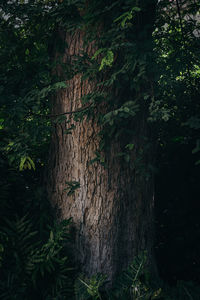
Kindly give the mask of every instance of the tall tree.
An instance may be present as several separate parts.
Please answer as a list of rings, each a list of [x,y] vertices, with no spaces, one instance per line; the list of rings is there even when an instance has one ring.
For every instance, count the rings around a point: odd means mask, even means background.
[[[53,205],[60,211],[61,218],[72,217],[75,230],[75,246],[78,260],[82,262],[83,268],[89,275],[98,272],[108,273],[111,280],[123,268],[127,266],[134,256],[143,249],[147,249],[150,263],[152,262],[153,210],[153,176],[152,172],[155,153],[155,139],[163,146],[172,140],[182,143],[197,142],[193,152],[199,155],[199,73],[199,21],[197,15],[199,5],[196,0],[180,1],[139,1],[126,0],[110,1],[80,1],[76,0],[50,1],[28,1],[14,0],[1,3],[0,20],[0,58],[1,62],[0,95],[2,103],[0,111],[0,125],[2,140],[0,146],[9,162],[9,166],[15,166],[21,171],[28,168],[39,171],[43,164],[47,151],[50,124],[49,117],[52,121],[53,128],[49,169],[48,191]],[[47,51],[47,45],[53,59],[51,65]],[[52,114],[48,115],[51,94]],[[155,22],[155,4],[158,8]]]
[[[75,232],[75,246],[77,260],[81,262],[83,271],[90,275],[100,272],[108,275],[109,279],[113,281],[115,277],[122,269],[126,268],[137,254],[143,250],[147,250],[150,266],[155,269],[153,251],[153,176],[151,168],[154,157],[154,143],[152,137],[152,127],[147,121],[149,114],[149,103],[148,99],[153,97],[154,82],[152,66],[154,62],[152,36],[155,12],[155,1],[142,1],[139,8],[137,3],[118,1],[114,3],[90,1],[87,7],[82,7],[81,14],[84,27],[71,31],[64,31],[59,29],[58,33],[65,46],[64,53],[56,51],[55,56],[58,62],[54,73],[66,80],[67,87],[61,91],[57,92],[52,101],[52,117],[57,118],[52,136],[49,169],[48,192],[52,203],[60,212],[59,218],[72,218]],[[75,73],[69,78],[65,73],[66,65]],[[99,69],[95,77],[93,69],[100,63]],[[113,65],[112,72],[108,69]],[[92,27],[97,31],[96,35]]]

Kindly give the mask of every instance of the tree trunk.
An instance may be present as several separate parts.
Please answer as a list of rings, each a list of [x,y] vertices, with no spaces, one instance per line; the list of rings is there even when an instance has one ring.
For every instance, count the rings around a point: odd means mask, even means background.
[[[137,125],[133,139],[134,147],[131,158],[131,163],[125,163],[116,155],[120,151],[120,143],[112,141],[109,153],[102,153],[106,158],[107,164],[106,168],[98,162],[90,163],[99,147],[99,133],[101,129],[98,124],[95,117],[89,120],[85,117],[82,122],[75,122],[71,114],[67,114],[67,120],[56,124],[52,136],[49,169],[48,192],[53,206],[57,208],[60,219],[72,218],[75,234],[75,251],[77,260],[81,263],[82,271],[90,276],[99,272],[108,275],[109,281],[113,281],[117,274],[127,267],[132,261],[135,256],[143,250],[147,250],[151,263],[153,259],[153,176],[146,177],[148,160],[152,160],[152,151],[144,152],[145,137],[149,135],[144,111],[136,120]],[[67,81],[68,87],[64,90],[58,92],[53,102],[53,114],[61,114],[68,111],[74,111],[82,107],[80,98],[96,90],[96,82],[81,81],[81,74],[77,74],[71,80]],[[70,63],[83,49],[83,33],[78,30],[73,34],[67,34],[65,38],[68,46],[64,55],[64,61]],[[68,188],[70,182],[77,182],[81,185],[72,194]],[[89,54],[94,53],[94,44],[89,44],[86,50]],[[75,126],[70,135],[65,133],[71,128],[73,123]],[[143,163],[138,167],[138,160]]]

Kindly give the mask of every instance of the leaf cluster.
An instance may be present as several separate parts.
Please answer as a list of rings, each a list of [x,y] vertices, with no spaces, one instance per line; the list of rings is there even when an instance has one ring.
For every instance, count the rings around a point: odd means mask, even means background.
[[[0,165],[0,169],[2,176],[0,183],[1,192],[0,199],[0,270],[1,274],[0,291],[0,298],[3,299],[52,299],[64,299],[73,293],[73,280],[75,272],[72,261],[69,247],[70,239],[69,228],[70,220],[65,220],[61,222],[55,222],[55,217],[46,198],[45,192],[39,184],[38,175],[35,171],[30,177],[25,173],[29,171],[20,172],[19,170],[11,169],[5,159],[1,156]]]
[[[127,270],[123,271],[117,279],[113,288],[108,288],[107,283],[107,277],[100,274],[95,275],[89,278],[83,275],[79,276],[75,283],[75,292],[77,300],[85,300],[89,299],[94,300],[127,300],[131,299],[138,300],[140,299],[145,300],[151,300],[156,299],[165,300],[198,299],[199,287],[193,283],[189,282],[178,282],[176,287],[170,287],[165,284],[161,281],[156,282],[151,279],[146,263],[147,259],[145,252],[140,254],[134,259],[133,263],[129,266]]]

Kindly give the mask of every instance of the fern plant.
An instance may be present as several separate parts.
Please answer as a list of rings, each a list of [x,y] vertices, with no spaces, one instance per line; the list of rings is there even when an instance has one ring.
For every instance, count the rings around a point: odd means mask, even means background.
[[[161,289],[152,289],[150,281],[150,275],[147,269],[147,259],[146,252],[139,254],[128,268],[128,269],[123,272],[117,280],[115,289],[112,294],[113,299],[127,300],[129,299],[137,300],[144,299],[142,300],[153,299],[160,299]]]
[[[140,300],[161,299],[161,289],[153,289],[150,284],[149,279],[149,275],[146,269],[146,262],[147,258],[145,253],[141,253],[143,254],[138,255],[133,262],[126,271],[123,272],[116,282],[114,289],[110,289],[110,290],[106,288],[106,276],[99,274],[93,276],[89,279],[81,275],[78,279],[75,284],[75,292],[77,300],[86,300],[90,299],[95,300]]]
[[[59,224],[56,224],[50,231],[49,239],[45,242],[38,240],[38,232],[34,230],[30,219],[27,215],[21,218],[16,217],[16,219],[11,221],[7,219],[5,220],[6,226],[2,227],[1,241],[0,243],[4,245],[4,249],[2,257],[0,291],[0,298],[5,300],[16,299],[16,300],[25,299],[64,299],[72,293],[72,280],[69,278],[72,277],[72,269],[69,265],[68,259],[65,253],[66,249],[65,245],[67,236],[67,228],[69,224],[69,221],[64,221]]]
[[[79,300],[85,300],[89,299],[98,300],[102,300],[100,289],[104,284],[107,277],[107,276],[100,274],[95,275],[90,278],[88,278],[82,274],[76,281],[75,284],[75,291],[76,299]]]
[[[65,220],[59,223],[54,221],[55,217],[52,212],[49,202],[43,189],[39,184],[36,173],[25,173],[30,171],[19,172],[19,170],[11,169],[5,158],[0,156],[0,169],[1,173],[0,182],[0,187],[1,191],[0,196],[0,299],[7,300],[56,300],[73,299],[73,282],[75,274],[69,248],[70,237],[69,230],[70,220]]]

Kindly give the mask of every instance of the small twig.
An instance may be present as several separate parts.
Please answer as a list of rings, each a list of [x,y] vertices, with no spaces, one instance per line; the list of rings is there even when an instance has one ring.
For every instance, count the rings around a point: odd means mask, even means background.
[[[28,114],[24,117],[25,119],[31,116],[36,116],[48,118],[53,118],[66,115],[70,115],[72,114],[81,112],[88,109],[93,103],[90,103],[90,104],[79,109],[73,111],[69,111],[57,114],[47,114],[47,115],[32,113],[34,112],[29,112],[29,114]]]
[[[53,117],[57,117],[65,115],[69,115],[68,114],[70,115],[74,113],[78,113],[83,111],[89,108],[93,103],[90,103],[90,104],[79,109],[73,111],[69,111],[57,114],[49,114],[45,116],[47,117],[51,117],[49,118]]]
[[[193,300],[193,298],[186,288],[183,286],[183,288],[185,292],[191,300]]]

